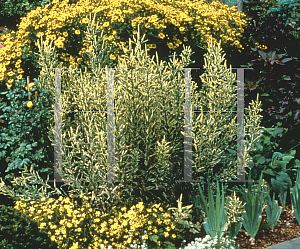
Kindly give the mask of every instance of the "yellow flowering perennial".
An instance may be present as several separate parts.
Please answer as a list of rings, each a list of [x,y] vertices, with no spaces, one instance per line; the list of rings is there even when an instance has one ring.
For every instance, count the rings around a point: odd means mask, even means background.
[[[221,39],[222,43],[242,49],[239,40],[244,32],[243,28],[247,23],[245,14],[238,12],[236,6],[230,7],[217,1],[208,4],[203,0],[194,1],[190,0],[173,1],[167,0],[158,1],[154,0],[108,0],[99,1],[93,0],[81,0],[75,4],[69,4],[68,0],[54,0],[51,5],[40,7],[29,12],[26,17],[22,17],[17,31],[1,35],[2,44],[4,47],[0,49],[0,81],[4,80],[8,88],[17,79],[21,79],[23,75],[22,64],[26,58],[21,59],[24,47],[29,50],[27,57],[38,51],[37,40],[41,38],[53,41],[62,62],[66,62],[65,67],[77,68],[82,60],[81,56],[83,52],[89,50],[89,43],[79,42],[76,46],[80,52],[71,54],[66,53],[71,41],[78,38],[83,41],[89,39],[84,34],[88,21],[89,13],[96,13],[100,28],[104,30],[106,45],[114,47],[117,51],[108,57],[114,61],[121,55],[117,54],[128,46],[128,38],[120,39],[120,30],[132,30],[133,35],[137,33],[137,25],[139,24],[143,33],[150,31],[162,40],[167,40],[169,49],[176,49],[183,43],[177,36],[184,36],[187,32],[191,33],[192,40],[197,39],[205,45],[211,34],[214,42]],[[170,38],[167,33],[167,24],[178,31]],[[11,77],[9,73],[15,73]],[[188,41],[186,37],[184,42]]]
[[[133,206],[126,212],[127,208],[122,206],[121,212],[114,209],[111,215],[103,213],[96,209],[89,208],[88,198],[82,195],[79,197],[84,200],[82,205],[80,206],[70,197],[63,198],[61,195],[58,200],[43,197],[40,201],[31,201],[30,205],[22,199],[17,201],[14,208],[27,215],[39,223],[39,229],[43,230],[48,233],[50,240],[59,243],[62,249],[69,248],[82,248],[89,249],[100,248],[100,245],[111,246],[114,248],[129,248],[133,241],[130,235],[134,234],[139,237],[139,234],[146,229],[148,234],[142,236],[144,240],[148,240],[150,236],[157,235],[163,228],[163,237],[172,240],[178,236],[174,232],[176,227],[174,222],[170,219],[171,215],[165,212],[163,208],[158,204],[154,204],[144,212],[145,208],[143,203],[141,202]],[[151,221],[151,214],[157,213],[158,209],[163,215],[164,219],[158,219],[157,225]],[[157,241],[157,245],[161,245],[161,241]],[[154,224],[147,227],[147,219],[149,224]],[[88,230],[88,236],[83,232]],[[142,242],[138,238],[137,243]],[[158,225],[163,223],[167,226]]]

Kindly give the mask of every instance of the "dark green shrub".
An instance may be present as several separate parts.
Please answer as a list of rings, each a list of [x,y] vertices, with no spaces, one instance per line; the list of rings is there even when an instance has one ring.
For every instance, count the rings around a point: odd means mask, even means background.
[[[300,7],[300,0],[296,1],[288,1],[289,3],[280,5],[276,5],[271,2],[262,3],[256,6],[249,6],[246,10],[247,15],[251,18],[244,33],[244,40],[241,44],[247,48],[247,66],[254,68],[254,70],[246,74],[245,101],[246,106],[258,93],[262,98],[263,117],[262,124],[265,127],[274,127],[279,121],[282,128],[288,128],[288,132],[277,142],[282,146],[282,153],[295,146],[299,148],[299,142],[300,138],[298,130],[300,126],[300,120],[299,116],[300,110],[299,85],[300,75],[299,77],[300,40],[299,36],[300,26],[295,20],[299,14],[296,10],[296,6]],[[295,157],[300,159],[298,149]]]
[[[51,0],[37,0],[39,1],[31,0],[3,0],[5,1],[0,1],[0,21],[1,25],[7,28],[15,30],[16,26],[21,22],[20,18],[26,16],[27,13],[34,9],[39,5],[45,4],[46,3],[50,1]]]
[[[28,93],[24,88],[27,84],[23,78],[22,80],[18,80],[19,84],[1,93],[1,96],[5,96],[8,101],[3,101],[3,97],[0,97],[0,118],[2,121],[0,128],[0,149],[1,147],[0,158],[2,160],[1,171],[1,177],[5,180],[11,180],[15,174],[19,174],[20,169],[24,168],[24,165],[30,166],[33,165],[40,173],[45,180],[47,175],[53,173],[54,165],[54,148],[48,138],[46,131],[48,126],[53,119],[53,115],[50,111],[51,106],[49,102],[49,95],[46,90],[39,89],[34,85],[29,93],[32,94],[38,91],[38,97],[36,100],[34,95],[29,97],[32,99],[29,102]]]
[[[19,211],[11,207],[6,206],[1,204],[0,207],[0,248],[7,249],[16,248],[20,249],[24,248],[44,249],[48,248],[55,249],[57,248],[57,244],[51,241],[47,234],[38,228],[38,223],[29,219],[30,218],[23,214]]]

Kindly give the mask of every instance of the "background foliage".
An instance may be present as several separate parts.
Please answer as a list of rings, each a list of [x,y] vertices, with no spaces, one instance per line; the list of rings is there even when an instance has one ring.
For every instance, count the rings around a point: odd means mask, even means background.
[[[246,61],[247,67],[253,67],[254,71],[246,74],[245,105],[259,93],[262,98],[263,117],[262,122],[263,127],[278,127],[284,129],[283,135],[277,138],[278,147],[277,151],[284,153],[292,148],[298,150],[294,159],[300,159],[300,153],[299,143],[300,139],[298,130],[300,123],[300,119],[299,115],[300,111],[299,78],[299,59],[300,35],[299,11],[300,1],[282,1],[281,4],[266,1],[258,6],[249,5],[246,12],[251,18],[244,33],[244,42],[240,42],[246,47]],[[245,45],[250,41],[256,46]]]
[[[24,214],[20,211],[13,208],[0,204],[0,244],[1,248],[22,248],[53,249],[57,249],[57,244],[49,239],[48,234],[44,231],[40,231],[38,228],[38,222],[31,220],[28,215]]]

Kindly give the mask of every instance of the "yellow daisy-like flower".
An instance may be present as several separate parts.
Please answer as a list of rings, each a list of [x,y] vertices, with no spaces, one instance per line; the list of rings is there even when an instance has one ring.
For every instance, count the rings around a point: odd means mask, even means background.
[[[112,35],[115,36],[117,35],[117,31],[115,30],[113,30]]]
[[[165,37],[166,36],[162,33],[160,33],[158,34],[159,38],[164,39]]]
[[[108,27],[109,26],[109,22],[105,22],[103,25],[103,27]]]
[[[150,28],[151,26],[151,24],[150,23],[146,23],[145,26],[146,28]]]
[[[35,84],[34,83],[31,83],[30,82],[29,87],[30,92]],[[28,90],[28,87],[26,85],[25,89]]]
[[[89,20],[88,18],[83,18],[82,22],[85,24],[87,24]]]
[[[22,79],[22,74],[19,74],[17,77],[18,80]]]
[[[185,27],[180,27],[179,30],[181,32],[185,31]]]
[[[109,57],[111,60],[115,60],[116,58],[116,56],[112,54],[111,53]]]
[[[75,34],[78,35],[80,34],[80,30],[75,30]]]
[[[11,85],[7,83],[6,82],[6,85],[8,88],[13,86]]]
[[[66,37],[68,36],[68,32],[64,31],[66,32],[63,32],[63,36]]]
[[[170,48],[168,49],[173,49],[174,48],[173,43],[169,42],[168,44],[167,42],[167,46]]]
[[[24,73],[23,69],[22,68],[18,68],[17,72],[20,74]]]
[[[33,103],[34,102],[30,101],[27,103],[27,107],[32,108],[33,107]]]

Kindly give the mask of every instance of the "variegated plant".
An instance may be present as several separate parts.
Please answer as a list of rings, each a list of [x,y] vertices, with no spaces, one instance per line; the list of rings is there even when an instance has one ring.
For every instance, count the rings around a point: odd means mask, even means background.
[[[233,197],[229,196],[228,199],[229,199],[226,204],[226,209],[227,209],[226,213],[229,223],[227,231],[229,238],[234,239],[235,239],[242,226],[242,224],[241,220],[243,219],[242,216],[246,211],[242,208],[247,204],[239,200],[240,199],[236,196],[236,192],[234,191]]]
[[[125,199],[132,205],[141,200],[145,202],[158,202],[176,204],[176,193],[188,193],[193,190],[194,183],[176,183],[175,180],[183,180],[184,160],[183,156],[184,128],[185,72],[178,69],[188,67],[192,51],[184,46],[180,61],[174,58],[166,65],[156,57],[156,62],[148,57],[146,44],[143,51],[141,46],[144,38],[140,39],[140,31],[134,39],[136,46],[133,50],[131,39],[129,45],[129,52],[118,61],[118,66],[114,74],[115,104],[115,173],[119,182],[103,182],[106,178],[107,157],[106,144],[107,138],[105,113],[107,98],[108,65],[101,55],[106,52],[103,33],[100,34],[100,28],[90,16],[89,24],[85,33],[91,48],[86,52],[87,66],[84,73],[76,68],[62,71],[62,110],[102,110],[98,113],[77,113],[73,122],[68,121],[66,112],[62,114],[63,165],[61,174],[74,197],[84,194],[89,197],[96,196],[93,205],[101,207],[105,212]],[[193,162],[192,166],[194,174],[193,179],[209,176],[216,180],[226,181],[235,177],[236,165],[235,145],[229,145],[235,140],[236,130],[235,114],[222,113],[218,111],[234,110],[236,99],[236,76],[227,66],[220,44],[213,44],[211,39],[205,59],[206,74],[202,75],[203,90],[197,93],[195,81],[191,81],[191,98],[193,105],[192,110],[213,111],[209,113],[192,114]],[[20,199],[40,198],[47,195],[47,189],[53,189],[53,193],[58,193],[58,188],[52,188],[44,182],[32,170],[15,180],[16,184],[24,184],[24,189],[16,193],[1,182],[1,193]],[[58,62],[54,47],[46,41],[41,41],[39,48],[41,71],[39,79],[40,86],[53,93],[53,108],[55,96],[54,90],[55,83],[54,71],[48,68],[62,68],[63,64]],[[260,105],[257,98],[245,111],[245,153],[246,163],[248,152],[252,149],[261,132],[259,111]],[[54,123],[49,128],[49,139],[54,142]],[[218,163],[222,163],[222,168],[213,174],[213,171]],[[211,182],[212,192],[215,187],[215,182]],[[37,186],[44,186],[40,190]]]

